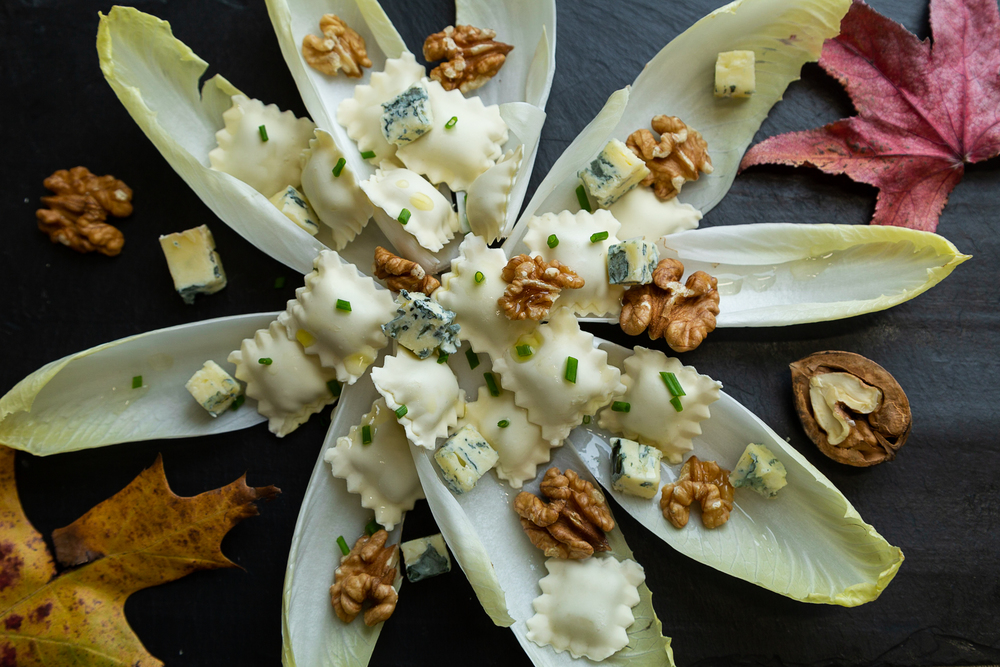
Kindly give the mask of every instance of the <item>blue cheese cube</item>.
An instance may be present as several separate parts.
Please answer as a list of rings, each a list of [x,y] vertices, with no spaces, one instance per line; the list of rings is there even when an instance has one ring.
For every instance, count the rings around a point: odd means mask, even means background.
[[[204,363],[203,367],[192,376],[184,386],[194,398],[212,417],[216,417],[232,405],[235,400],[242,392],[240,384],[211,359]]]
[[[602,207],[607,208],[634,187],[650,173],[643,160],[632,152],[624,143],[617,139],[612,139],[598,156],[591,163],[588,168],[577,173],[590,196]]]
[[[192,304],[196,294],[213,294],[224,288],[227,283],[219,255],[215,250],[214,238],[206,224],[192,229],[159,237],[160,244],[165,256],[176,290],[187,304]]]
[[[655,244],[647,242],[640,238],[623,241],[612,245],[608,249],[608,275],[610,284],[638,285],[651,283],[653,279],[653,273],[659,260],[659,253]]]
[[[751,443],[747,447],[729,477],[731,484],[735,487],[747,487],[767,498],[772,498],[787,484],[785,467],[765,445]]]
[[[622,438],[613,438],[611,442],[612,446],[612,489],[622,492],[648,499],[652,498],[658,493],[661,476],[660,464],[662,453],[659,449]]]
[[[716,97],[738,97],[743,98],[750,97],[755,91],[755,53],[751,51],[731,51],[718,54],[715,71],[715,84],[714,93]]]
[[[459,495],[472,490],[480,478],[498,462],[499,455],[473,425],[466,425],[454,435],[435,453],[434,457],[442,473],[445,483],[454,494]]]
[[[381,122],[381,131],[387,142],[400,146],[408,144],[422,136],[432,128],[433,116],[427,91],[421,82],[417,82],[394,98],[382,104],[383,112]]]
[[[460,326],[454,322],[456,315],[422,293],[412,293],[402,290],[397,300],[397,314],[395,318],[382,326],[383,332],[411,351],[420,359],[425,359],[439,349],[441,353],[451,354],[456,353],[461,343],[458,337]]]
[[[402,543],[400,548],[405,566],[405,573],[409,582],[417,582],[435,576],[449,572],[451,568],[451,562],[445,542],[441,534],[436,534],[431,536],[420,538]]]
[[[316,235],[319,230],[316,214],[304,195],[293,186],[289,185],[283,190],[274,195],[270,200],[284,215],[297,225],[312,235]]]

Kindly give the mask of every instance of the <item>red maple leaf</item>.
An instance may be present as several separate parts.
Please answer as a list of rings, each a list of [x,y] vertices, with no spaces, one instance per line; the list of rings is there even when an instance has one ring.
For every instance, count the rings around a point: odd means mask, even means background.
[[[758,144],[745,155],[740,168],[765,163],[814,166],[827,173],[844,174],[854,180],[880,188],[872,224],[895,225],[934,232],[948,196],[964,175],[964,163],[975,163],[1000,154],[1000,14],[996,0],[931,0],[929,13],[934,42],[920,41],[903,27],[856,0],[842,22],[840,36],[826,41],[819,64],[845,87],[859,115],[813,130],[778,135]]]

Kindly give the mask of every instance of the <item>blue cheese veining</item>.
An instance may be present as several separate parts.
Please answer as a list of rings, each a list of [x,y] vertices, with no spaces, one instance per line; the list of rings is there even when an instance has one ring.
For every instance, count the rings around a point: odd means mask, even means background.
[[[781,488],[787,485],[785,467],[765,445],[751,443],[747,447],[729,478],[731,484],[736,488],[747,487],[767,498],[773,498]]]
[[[460,325],[454,323],[455,313],[448,310],[422,293],[412,293],[402,290],[397,300],[398,307],[396,317],[381,327],[385,335],[392,338],[411,351],[420,359],[425,359],[438,350],[443,353],[450,354],[457,352],[460,345],[459,335]]]
[[[227,282],[221,263],[221,259],[215,249],[214,239],[206,224],[192,229],[163,236],[159,238],[176,290],[187,304],[192,304],[196,294],[213,294],[224,288]]]
[[[663,453],[656,448],[623,438],[613,438],[611,442],[612,446],[611,462],[612,466],[612,489],[644,498],[653,498],[659,490],[661,471],[660,464]]]
[[[590,196],[602,207],[607,208],[634,187],[650,173],[643,160],[632,152],[624,143],[617,139],[612,139],[586,169],[581,170],[578,175]]]
[[[430,104],[427,91],[422,82],[416,82],[394,98],[381,104],[383,111],[381,125],[381,132],[386,141],[397,146],[403,146],[421,137],[432,128],[433,114]]]
[[[434,458],[441,470],[444,481],[451,491],[456,494],[462,494],[472,490],[480,478],[496,464],[499,458],[498,454],[472,425],[466,425],[453,436],[435,453]]]
[[[185,387],[194,398],[212,417],[216,417],[232,405],[235,400],[242,392],[240,385],[224,370],[212,360],[208,360],[186,383]]]
[[[631,239],[609,246],[608,251],[608,275],[610,284],[642,285],[651,283],[653,279],[653,273],[659,260],[659,253],[655,244],[639,239]]]
[[[443,536],[439,533],[431,536],[416,539],[401,543],[400,548],[405,566],[405,573],[409,582],[417,582],[435,576],[449,572],[451,568],[451,562]]]

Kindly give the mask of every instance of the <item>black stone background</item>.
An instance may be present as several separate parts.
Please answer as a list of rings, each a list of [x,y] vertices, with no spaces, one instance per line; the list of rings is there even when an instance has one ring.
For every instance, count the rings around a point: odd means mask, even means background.
[[[839,487],[862,515],[907,556],[895,580],[877,601],[852,609],[798,603],[718,572],[674,552],[621,511],[618,520],[645,572],[679,665],[950,665],[1000,662],[998,442],[998,275],[997,205],[1000,201],[1000,159],[970,167],[944,211],[938,231],[975,258],[929,292],[891,310],[841,321],[774,329],[720,330],[682,360],[724,383],[726,390],[784,436]],[[0,392],[51,360],[110,340],[181,323],[248,312],[280,310],[300,283],[298,275],[253,248],[212,215],[145,138],[102,78],[94,45],[98,12],[111,6],[94,0],[4,0],[0,8],[2,223],[0,259]],[[126,606],[127,619],[150,651],[170,665],[274,665],[280,661],[281,587],[296,515],[328,421],[327,413],[280,441],[260,425],[249,430],[198,439],[136,443],[45,458],[17,455],[18,484],[27,515],[45,536],[123,487],[162,452],[169,481],[177,493],[188,496],[228,483],[246,471],[253,485],[277,484],[284,493],[224,539],[224,551],[243,568],[206,572],[132,595]],[[613,90],[628,84],[660,47],[718,5],[720,0],[560,1],[558,8],[557,68],[531,190]],[[870,469],[851,469],[824,458],[806,438],[793,411],[787,363],[825,348],[857,351],[883,364],[908,392],[915,418],[912,436],[896,461]],[[404,588],[396,615],[385,626],[371,665],[443,664],[528,665],[511,632],[491,625],[458,568],[443,577]],[[246,93],[302,114],[306,112],[285,67],[262,0],[139,1],[137,7],[171,21],[175,34]],[[703,219],[703,226],[776,221],[866,224],[874,211],[875,189],[809,169],[756,168],[738,177],[728,196]],[[128,242],[119,258],[83,255],[53,244],[35,228],[34,214],[48,173],[80,164],[123,178],[135,191],[135,215],[120,224]],[[211,225],[230,281],[227,289],[187,307],[174,292],[156,237],[204,223]],[[764,124],[757,138],[820,125],[853,113],[842,88],[811,64]],[[414,52],[424,36],[454,21],[448,0],[386,1],[386,8]],[[871,0],[874,7],[927,38],[929,13],[923,0]],[[406,519],[405,539],[432,532],[434,522],[423,502]],[[613,327],[594,326],[594,333],[630,345]],[[285,288],[273,288],[277,276],[287,276]]]

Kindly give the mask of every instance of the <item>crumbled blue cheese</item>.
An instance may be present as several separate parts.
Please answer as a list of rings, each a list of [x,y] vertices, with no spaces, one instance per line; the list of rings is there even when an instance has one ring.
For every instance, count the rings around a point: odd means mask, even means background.
[[[214,239],[206,224],[192,229],[158,237],[177,291],[187,304],[192,304],[196,294],[212,294],[224,288],[227,282],[218,253],[216,252]]]
[[[435,576],[449,572],[451,568],[451,562],[445,542],[441,534],[437,534],[416,539],[399,544],[405,566],[405,573],[409,582],[417,582]]]
[[[460,325],[454,322],[456,315],[422,293],[410,293],[402,289],[396,301],[398,306],[396,318],[381,326],[383,332],[411,351],[420,359],[424,359],[432,355],[438,348],[442,353],[451,354],[456,353],[460,345],[459,335]]]
[[[747,487],[767,498],[772,498],[787,484],[785,467],[764,445],[751,443],[747,447],[729,477],[730,483],[735,487]]]
[[[600,206],[605,208],[609,206],[634,187],[650,173],[643,160],[632,152],[624,143],[617,139],[612,139],[586,169],[579,171],[578,175],[588,193]]]
[[[216,417],[232,405],[233,401],[243,392],[239,383],[217,364],[213,360],[209,360],[186,382],[185,387],[194,398],[212,417]]]
[[[316,214],[304,195],[293,186],[289,185],[283,190],[274,195],[270,200],[284,215],[297,225],[312,235],[316,235],[319,230]]]
[[[662,453],[659,449],[622,438],[613,438],[611,442],[612,446],[612,489],[645,498],[653,498],[658,492],[661,476],[660,464]]]
[[[750,97],[755,91],[755,53],[751,51],[731,51],[718,54],[715,71],[715,84],[714,93],[716,97]]]
[[[611,245],[608,249],[608,275],[610,284],[638,285],[651,283],[653,279],[653,273],[659,260],[658,247],[639,238],[624,241]]]
[[[408,144],[424,135],[432,128],[433,116],[427,90],[420,81],[412,85],[394,98],[382,104],[383,112],[380,125],[382,133],[387,142],[400,146]]]
[[[442,472],[445,483],[453,493],[460,495],[472,490],[480,478],[498,462],[499,456],[473,425],[466,425],[454,435],[435,453],[434,458]]]

